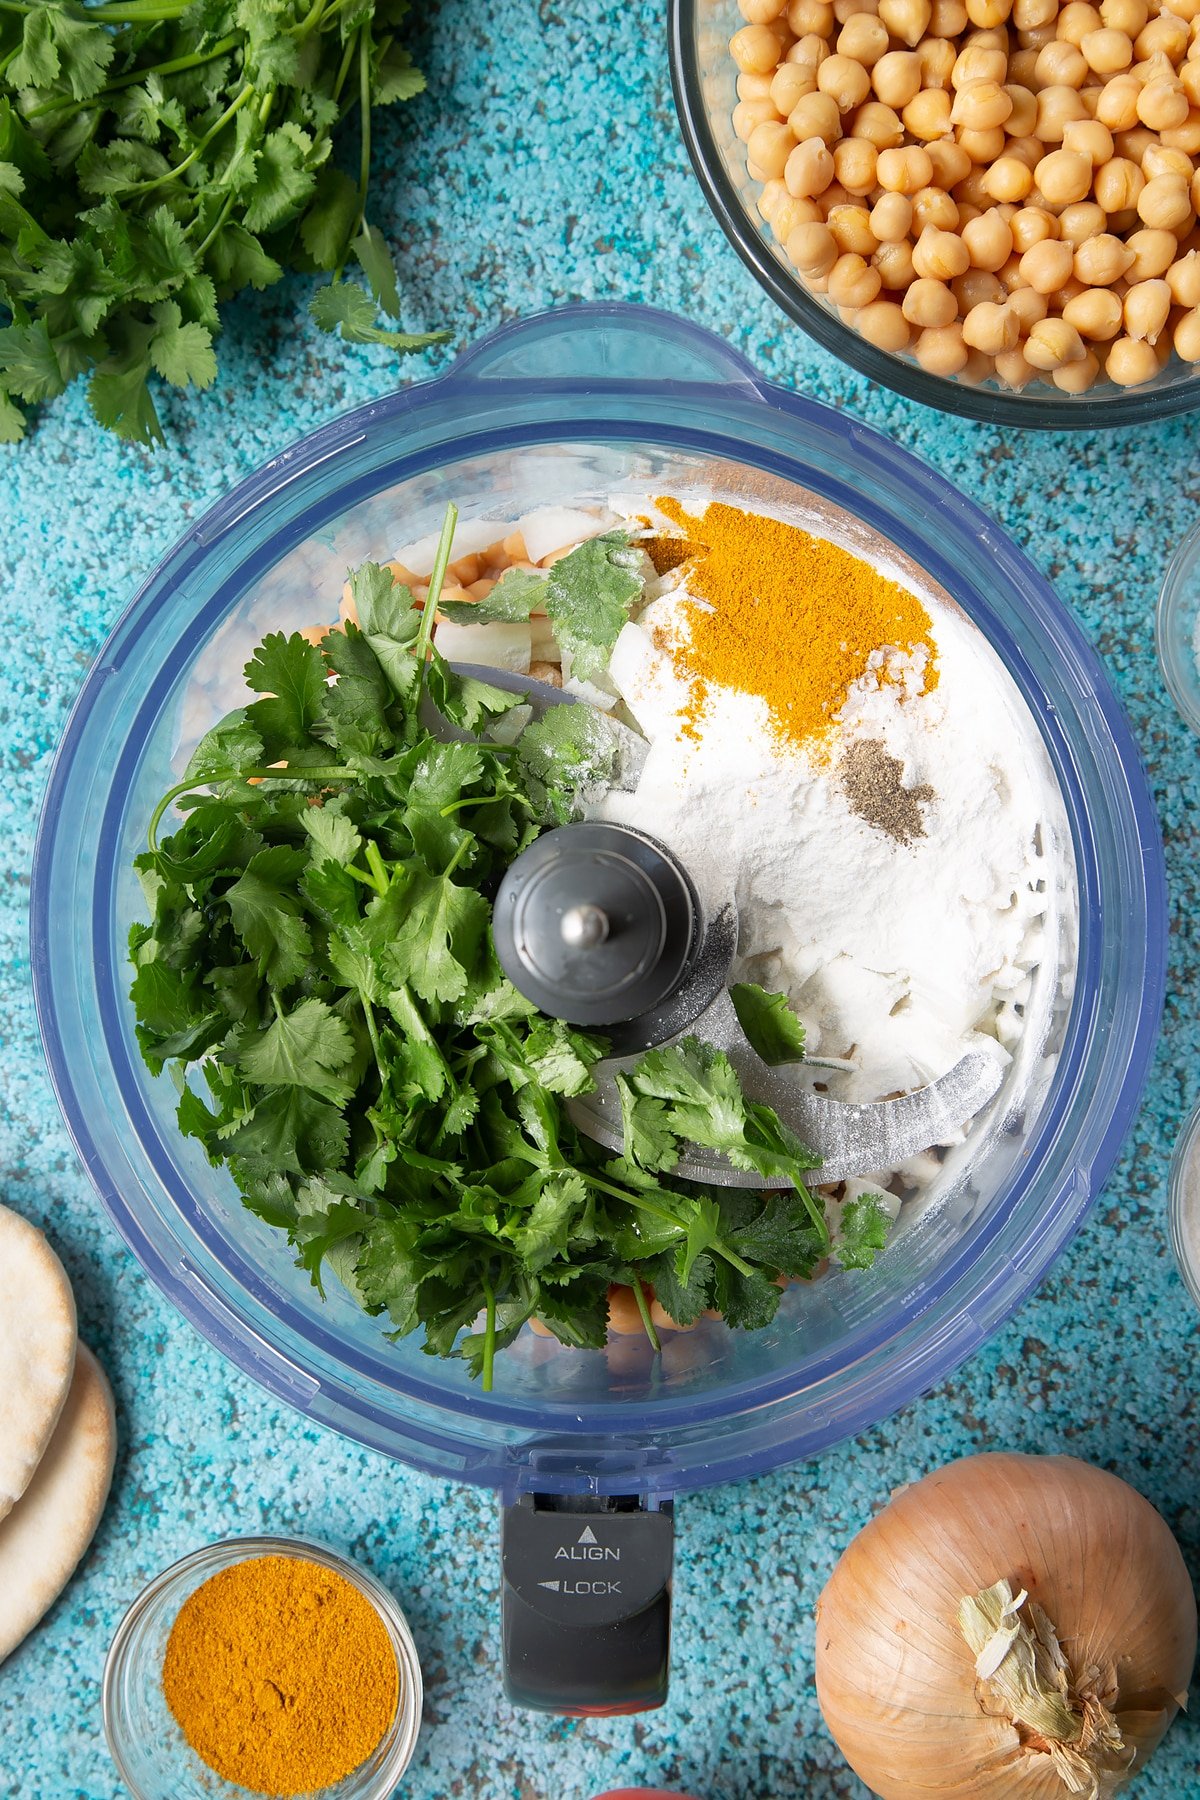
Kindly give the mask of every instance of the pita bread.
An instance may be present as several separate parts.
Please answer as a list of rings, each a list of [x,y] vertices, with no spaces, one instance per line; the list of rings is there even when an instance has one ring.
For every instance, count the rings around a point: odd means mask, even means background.
[[[76,1311],[71,1285],[61,1264],[40,1231],[11,1210],[0,1206],[0,1521],[25,1491],[49,1443],[70,1389],[76,1349]]]
[[[107,1380],[91,1351],[80,1342],[70,1392],[50,1444],[25,1494],[0,1525],[0,1664],[44,1616],[67,1583],[91,1541],[103,1511],[111,1483],[116,1441],[113,1401]]]

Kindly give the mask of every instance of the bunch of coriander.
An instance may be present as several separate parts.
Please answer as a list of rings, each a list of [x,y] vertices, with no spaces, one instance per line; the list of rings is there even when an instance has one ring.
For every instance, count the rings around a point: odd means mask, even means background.
[[[413,351],[440,340],[441,334],[408,334],[379,324],[379,313],[399,317],[397,277],[389,249],[366,217],[372,109],[415,96],[425,85],[402,41],[405,0],[103,0],[5,0],[0,13],[0,306],[11,320],[0,331],[0,441],[17,441],[25,431],[24,406],[54,398],[83,376],[97,421],[140,443],[163,441],[149,378],[204,389],[215,379],[219,304],[246,287],[265,288],[290,267],[334,273],[311,303],[316,323],[353,341]],[[332,161],[340,126],[357,113],[357,180]],[[341,278],[353,258],[371,290]]]

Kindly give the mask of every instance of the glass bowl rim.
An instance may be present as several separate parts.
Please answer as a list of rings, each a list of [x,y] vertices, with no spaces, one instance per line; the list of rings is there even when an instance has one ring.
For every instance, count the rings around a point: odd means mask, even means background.
[[[1185,1243],[1183,1217],[1185,1200],[1184,1193],[1184,1173],[1188,1164],[1200,1149],[1200,1101],[1198,1101],[1181,1128],[1172,1153],[1168,1181],[1168,1228],[1171,1247],[1182,1282],[1194,1304],[1200,1309],[1200,1268],[1190,1255]]]
[[[225,1537],[197,1547],[172,1562],[147,1581],[126,1608],[110,1641],[102,1673],[101,1704],[105,1741],[118,1775],[134,1800],[151,1800],[127,1766],[119,1726],[118,1684],[127,1667],[134,1633],[148,1607],[172,1586],[200,1568],[206,1571],[205,1578],[258,1557],[277,1555],[312,1561],[343,1577],[372,1604],[384,1624],[396,1656],[401,1685],[395,1716],[384,1737],[394,1736],[372,1785],[357,1800],[387,1800],[412,1759],[420,1732],[424,1692],[420,1661],[409,1622],[395,1595],[373,1573],[320,1540],[301,1535],[253,1534],[243,1537]],[[321,1793],[337,1790],[317,1790],[313,1800],[320,1800]],[[252,1798],[256,1790],[245,1789]]]
[[[1027,395],[977,387],[953,378],[933,375],[896,353],[880,350],[843,322],[793,280],[752,227],[734,184],[730,181],[711,128],[695,46],[699,0],[668,0],[668,57],[677,116],[689,160],[708,205],[733,249],[776,306],[823,348],[872,381],[920,404],[979,422],[1043,430],[1098,429],[1153,424],[1200,408],[1200,365],[1190,378],[1166,388],[1145,387],[1098,400],[1087,395]]]
[[[1172,554],[1162,581],[1155,609],[1155,645],[1158,664],[1170,696],[1181,716],[1193,732],[1200,734],[1200,650],[1195,647],[1196,634],[1200,627],[1200,583],[1191,601],[1191,667],[1186,671],[1180,667],[1173,629],[1185,606],[1184,580],[1200,560],[1200,525],[1196,525],[1179,543]]]

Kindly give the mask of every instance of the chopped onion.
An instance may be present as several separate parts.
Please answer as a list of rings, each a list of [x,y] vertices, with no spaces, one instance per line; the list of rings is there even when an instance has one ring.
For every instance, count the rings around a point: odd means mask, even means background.
[[[844,1552],[818,1604],[816,1677],[819,1702],[828,1727],[854,1770],[884,1800],[1108,1800],[1142,1767],[1184,1702],[1197,1642],[1195,1601],[1184,1560],[1165,1522],[1147,1501],[1117,1477],[1073,1458],[998,1453],[966,1458],[899,1492]]]
[[[533,509],[520,520],[518,528],[523,535],[529,560],[536,563],[550,553],[598,535],[617,522],[615,516],[607,508],[601,507],[586,510],[553,505],[547,505]]]
[[[494,622],[483,624],[456,624],[442,619],[434,628],[434,641],[437,648],[449,662],[472,663],[520,674],[528,673],[531,659],[531,634],[528,622]]]
[[[455,529],[452,555],[454,560],[482,551],[506,536],[512,529],[511,525],[492,519],[460,519]],[[441,533],[440,529],[400,547],[394,554],[393,559],[418,576],[425,578],[431,573],[439,545]]]

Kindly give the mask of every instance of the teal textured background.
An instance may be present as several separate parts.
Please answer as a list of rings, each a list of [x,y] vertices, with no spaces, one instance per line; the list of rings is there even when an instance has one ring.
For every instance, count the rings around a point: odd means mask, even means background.
[[[73,1156],[47,1083],[32,1013],[26,938],[28,872],[40,795],[67,710],[107,629],[156,558],[234,479],[340,410],[442,367],[450,352],[405,365],[318,335],[306,321],[307,283],[297,280],[229,310],[215,392],[163,401],[170,449],[150,456],[99,434],[78,391],[45,412],[26,446],[0,451],[0,556],[8,617],[0,727],[0,1198],[47,1229],[74,1277],[83,1331],[114,1377],[122,1437],[113,1498],[90,1558],[46,1623],[0,1671],[0,1795],[9,1800],[107,1800],[120,1793],[100,1733],[98,1679],[116,1620],[147,1578],[195,1544],[234,1532],[302,1530],[350,1551],[391,1585],[411,1616],[429,1695],[421,1745],[401,1792],[415,1800],[571,1800],[638,1781],[686,1789],[709,1800],[825,1800],[864,1795],[823,1729],[812,1692],[813,1603],[840,1549],[894,1488],[956,1455],[987,1446],[1073,1452],[1118,1470],[1161,1508],[1200,1574],[1200,1503],[1196,1317],[1172,1264],[1165,1228],[1166,1169],[1177,1129],[1200,1093],[1196,850],[1197,748],[1164,694],[1153,657],[1152,604],[1171,548],[1196,521],[1200,471],[1195,420],[1111,435],[1028,435],[965,424],[882,393],[816,349],[762,298],[708,214],[679,143],[670,97],[661,6],[648,0],[442,0],[423,24],[431,92],[384,131],[376,155],[377,218],[403,253],[410,326],[450,325],[460,346],[503,320],[575,297],[650,300],[721,331],[768,375],[869,420],[979,497],[1049,574],[1107,661],[1132,719],[1156,787],[1173,891],[1169,999],[1153,1083],[1119,1170],[1073,1248],[1004,1331],[949,1382],[901,1415],[817,1462],[680,1503],[674,1691],[666,1709],[634,1720],[566,1722],[513,1713],[500,1696],[496,1649],[496,1528],[491,1496],[422,1478],[305,1423],[233,1371],[165,1305],[118,1243]],[[1181,1722],[1134,1791],[1140,1800],[1200,1797],[1200,1722]]]

